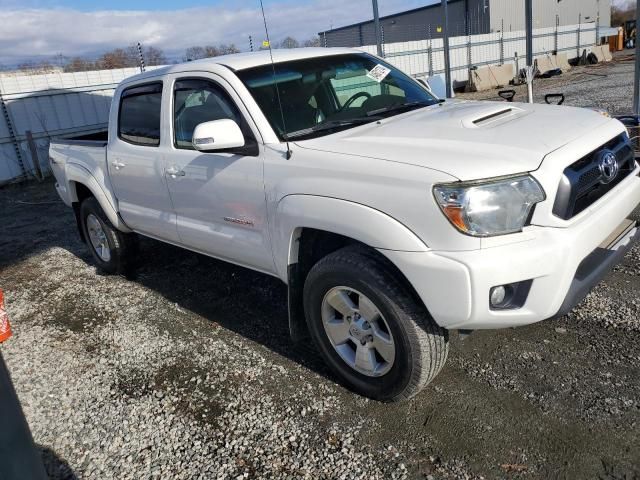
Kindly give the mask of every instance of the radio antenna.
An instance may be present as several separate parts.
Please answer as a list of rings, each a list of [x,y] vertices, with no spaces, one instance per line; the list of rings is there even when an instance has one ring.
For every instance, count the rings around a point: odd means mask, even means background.
[[[290,148],[289,142],[287,138],[287,130],[285,120],[284,112],[282,104],[281,99],[279,88],[276,78],[276,72],[275,65],[267,23],[266,18],[263,2],[263,0],[260,0],[260,4],[261,8],[264,25],[267,41],[271,62],[273,74],[273,80],[277,99],[280,111],[287,152],[286,153],[286,157],[288,161],[292,156],[292,152]]]

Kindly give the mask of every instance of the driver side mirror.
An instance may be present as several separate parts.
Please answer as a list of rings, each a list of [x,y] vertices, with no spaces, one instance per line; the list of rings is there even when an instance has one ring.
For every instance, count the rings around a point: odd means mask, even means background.
[[[193,133],[192,142],[194,149],[200,151],[214,151],[227,149],[245,147],[245,142],[244,135],[236,122],[230,119],[221,119],[202,123],[197,125]]]

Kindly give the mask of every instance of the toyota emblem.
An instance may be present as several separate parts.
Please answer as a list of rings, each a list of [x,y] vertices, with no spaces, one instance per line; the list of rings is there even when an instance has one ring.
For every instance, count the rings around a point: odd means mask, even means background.
[[[609,184],[617,177],[619,169],[616,156],[613,152],[609,151],[603,151],[599,163],[599,168],[601,175],[601,184]]]

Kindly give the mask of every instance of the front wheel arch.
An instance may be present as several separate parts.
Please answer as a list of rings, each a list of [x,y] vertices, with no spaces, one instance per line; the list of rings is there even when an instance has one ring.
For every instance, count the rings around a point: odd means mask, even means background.
[[[356,246],[365,251],[383,265],[386,270],[397,279],[416,302],[427,308],[413,286],[397,266],[376,249],[353,238],[327,231],[310,228],[297,229],[295,238],[292,242],[296,247],[295,256],[291,257],[287,272],[289,319],[290,335],[294,341],[300,341],[308,337],[308,333],[303,304],[303,290],[306,277],[313,266],[329,254],[348,246]]]
[[[301,233],[307,229],[317,230],[331,233],[377,249],[413,252],[427,252],[429,248],[409,227],[385,213],[365,205],[343,199],[313,195],[292,194],[284,197],[279,201],[272,221],[269,226],[273,247],[277,274],[285,282],[287,278],[287,267],[296,262],[299,255],[299,240]]]

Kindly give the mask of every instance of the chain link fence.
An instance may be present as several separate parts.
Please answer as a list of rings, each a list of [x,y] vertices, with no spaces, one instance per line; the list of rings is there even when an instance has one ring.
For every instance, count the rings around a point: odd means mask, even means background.
[[[438,4],[424,9],[420,14],[424,19],[425,23],[406,23],[419,12],[381,18],[382,53],[386,60],[416,77],[437,75],[445,73],[443,37],[447,28],[450,40],[451,77],[456,87],[464,86],[478,68],[502,65],[514,65],[514,77],[525,64],[527,55],[524,0],[518,1],[493,0],[489,6],[488,0],[449,2],[449,20],[446,25],[442,10]],[[559,54],[567,61],[588,53],[598,44],[601,16],[608,24],[611,13],[601,15],[601,7],[606,13],[606,8],[596,1],[572,2],[561,2],[545,0],[533,0],[533,57],[546,57]],[[373,21],[353,25],[327,31],[320,32],[320,44],[325,47],[355,47],[376,54],[376,38]]]

